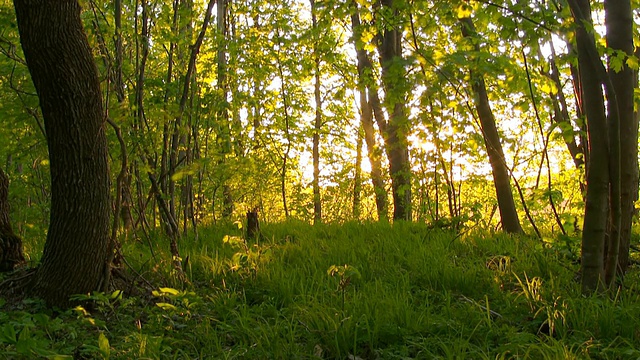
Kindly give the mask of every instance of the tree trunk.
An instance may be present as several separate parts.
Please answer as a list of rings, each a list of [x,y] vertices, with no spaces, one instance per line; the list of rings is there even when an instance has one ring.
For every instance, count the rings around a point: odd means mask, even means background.
[[[310,0],[313,31],[316,34],[313,42],[314,64],[314,88],[315,114],[314,129],[312,142],[313,142],[312,154],[313,160],[313,193],[314,215],[314,224],[322,221],[322,206],[320,190],[320,154],[319,150],[320,144],[320,133],[322,122],[322,105],[320,87],[320,56],[317,44],[319,40],[317,34],[317,24],[315,4],[315,0]]]
[[[586,176],[587,188],[582,243],[582,292],[588,294],[602,289],[605,283],[604,262],[605,237],[607,230],[607,226],[609,202],[609,147],[607,121],[602,90],[602,81],[599,77],[601,63],[595,47],[595,40],[588,30],[592,24],[590,4],[588,0],[573,0],[569,2],[576,25],[576,37],[581,95],[583,110],[587,120],[589,151]]]
[[[10,208],[8,198],[9,179],[0,167],[0,272],[12,271],[15,268],[25,264],[25,259],[23,255],[22,241],[13,231],[10,221],[9,214]]]
[[[470,70],[472,86],[475,96],[474,100],[476,109],[479,117],[484,140],[492,170],[503,230],[509,233],[522,233],[522,229],[516,209],[511,189],[509,171],[507,167],[504,154],[497,129],[494,116],[489,101],[483,76],[474,70]],[[461,18],[462,32],[464,37],[473,39],[475,52],[480,50],[476,39],[473,38],[477,36],[471,17]]]
[[[251,210],[246,213],[247,222],[246,239],[255,241],[259,240],[260,234],[260,229],[258,213],[258,207]]]
[[[218,126],[223,133],[219,135],[223,142],[221,145],[223,150],[221,155],[220,164],[223,165],[226,161],[226,157],[231,151],[231,136],[229,126],[230,122],[228,114],[229,107],[228,98],[229,89],[227,79],[227,62],[225,45],[227,40],[226,16],[227,0],[219,0],[217,3],[217,34],[222,40],[218,43],[217,60],[217,86],[221,96],[221,102],[218,106],[218,115],[217,113]],[[227,176],[223,181],[222,187],[223,199],[223,205],[222,216],[225,218],[230,218],[234,210],[234,204],[232,190]]]
[[[551,58],[549,62],[550,68],[549,77],[553,80],[557,90],[556,94],[549,93],[553,104],[554,116],[553,118],[556,123],[561,124],[560,128],[564,132],[565,130],[562,125],[567,128],[573,128],[570,118],[566,99],[562,90],[562,84],[560,78],[560,73],[556,63],[556,55],[554,45],[551,43]],[[563,134],[563,139],[571,156],[575,166],[579,170],[584,164],[584,152],[582,143],[578,144],[573,135],[569,138]]]
[[[361,209],[360,211],[361,203],[362,179],[362,157],[363,137],[362,132],[360,128],[358,128],[357,135],[356,150],[356,154],[354,174],[354,188],[353,192],[352,213],[354,220],[360,220]]]
[[[381,10],[392,14],[390,20],[394,25],[384,23],[384,30],[382,34],[379,50],[382,69],[382,80],[385,90],[385,104],[389,117],[389,122],[385,133],[386,149],[389,161],[389,166],[392,183],[392,193],[394,201],[394,220],[411,220],[411,167],[408,150],[407,131],[410,127],[406,113],[406,94],[408,87],[406,83],[406,73],[402,51],[402,27],[396,24],[399,13],[398,6],[394,0],[381,0]]]
[[[289,103],[289,98],[286,89],[286,84],[284,72],[280,55],[280,51],[278,48],[276,58],[278,73],[281,79],[280,92],[283,106],[284,128],[286,142],[285,150],[282,156],[282,164],[280,178],[281,195],[285,217],[288,219],[290,215],[288,207],[287,198],[286,183],[288,167],[287,168],[290,153],[292,146],[292,139],[290,126]],[[275,33],[279,38],[280,34]]]
[[[636,83],[634,79],[634,71],[624,61],[622,71],[616,71],[609,66],[609,75],[615,91],[618,104],[620,127],[620,153],[626,155],[621,157],[621,223],[619,231],[620,239],[617,263],[617,275],[624,275],[628,267],[630,240],[634,203],[638,197],[638,122],[635,116],[633,100]],[[633,38],[633,25],[631,5],[630,0],[607,0],[605,4],[605,19],[607,31],[607,44],[611,49],[620,50],[628,56],[632,56],[634,51]],[[609,268],[606,279],[613,280],[615,269]]]
[[[358,44],[357,40],[360,33],[360,20],[357,7],[351,17],[354,35],[354,44],[357,52],[358,88],[360,94],[361,114],[361,121],[364,133],[364,137],[367,148],[368,157],[371,167],[371,178],[374,191],[378,219],[384,221],[388,221],[388,200],[382,173],[382,166],[380,156],[380,150],[376,143],[373,119],[374,111],[373,107],[369,98],[373,99],[377,99],[377,90],[371,84],[373,79],[367,78],[367,71],[371,71],[371,63],[366,52],[363,47],[363,44]]]
[[[51,201],[50,224],[41,263],[36,273],[32,290],[33,294],[42,298],[50,305],[63,307],[69,304],[69,295],[84,294],[101,288],[107,257],[109,218],[109,177],[107,161],[107,149],[101,93],[97,70],[80,17],[81,8],[77,0],[54,1],[32,0],[15,0],[14,3],[23,51],[34,84],[38,94],[46,128],[51,174]]]

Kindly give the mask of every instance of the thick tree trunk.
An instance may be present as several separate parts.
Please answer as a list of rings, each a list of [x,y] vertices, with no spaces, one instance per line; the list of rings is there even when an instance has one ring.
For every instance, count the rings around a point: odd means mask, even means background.
[[[504,154],[497,129],[494,116],[489,101],[483,76],[474,70],[470,70],[472,86],[475,96],[475,106],[480,119],[480,123],[492,171],[496,193],[502,224],[502,228],[509,233],[523,233],[517,212],[511,189],[509,172],[506,163]],[[475,28],[471,19],[467,17],[460,20],[462,24],[462,32],[464,37],[471,38],[476,36]],[[475,46],[475,51],[479,51],[479,46],[476,41]]]
[[[407,131],[409,129],[408,118],[406,114],[406,94],[408,87],[406,83],[406,74],[402,52],[402,29],[400,25],[392,25],[387,23],[384,27],[379,48],[382,71],[382,80],[385,90],[385,105],[389,114],[389,120],[385,137],[387,154],[389,159],[389,166],[392,183],[392,193],[394,201],[394,220],[411,220],[411,167],[408,150]],[[398,16],[398,6],[394,0],[381,0],[381,9],[393,15],[388,20],[395,24]]]
[[[615,92],[618,105],[620,124],[620,153],[625,155],[621,157],[621,222],[619,231],[620,239],[617,263],[617,275],[624,275],[628,267],[630,240],[634,203],[638,197],[638,123],[634,113],[633,97],[636,84],[634,80],[634,72],[624,61],[622,70],[617,72],[609,66],[609,74]],[[631,5],[630,0],[606,0],[605,5],[605,18],[607,30],[607,43],[610,48],[620,50],[629,56],[633,55],[634,48],[633,41],[633,23]],[[616,270],[610,266],[607,270],[607,281],[613,280]]]
[[[589,26],[585,23],[592,23],[590,4],[588,0],[573,0],[569,2],[576,25],[576,39],[578,55],[578,62],[583,110],[587,119],[588,137],[590,153],[587,165],[587,189],[582,241],[582,291],[586,294],[602,289],[605,284],[604,261],[605,236],[607,231],[607,227],[609,203],[609,140],[602,85],[602,79],[598,78],[601,71],[598,67],[602,65],[596,51],[594,38],[589,32]]]
[[[50,224],[41,264],[35,275],[33,294],[42,298],[50,305],[66,306],[70,295],[87,293],[101,288],[107,257],[109,218],[109,181],[107,161],[107,148],[100,85],[91,50],[80,19],[80,6],[77,0],[56,1],[34,0],[15,0],[14,2],[22,46],[32,79],[38,94],[46,128],[51,174],[51,201]]]
[[[23,255],[22,242],[20,238],[13,231],[10,221],[9,214],[10,208],[8,198],[9,179],[0,167],[0,272],[12,271],[15,268],[25,264],[25,259]]]

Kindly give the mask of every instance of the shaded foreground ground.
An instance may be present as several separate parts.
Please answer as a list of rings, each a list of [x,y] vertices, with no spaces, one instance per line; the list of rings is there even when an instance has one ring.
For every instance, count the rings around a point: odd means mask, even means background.
[[[67,358],[296,359],[318,359],[549,358],[623,359],[640,357],[640,294],[637,268],[633,266],[624,286],[612,299],[601,297],[585,298],[580,295],[577,279],[577,240],[569,239],[543,247],[540,240],[482,233],[462,236],[416,224],[357,224],[312,226],[296,223],[263,226],[264,238],[258,243],[244,243],[237,228],[201,229],[198,239],[187,238],[181,244],[190,284],[178,283],[172,275],[170,259],[164,238],[150,239],[158,245],[152,250],[138,242],[125,243],[125,253],[133,268],[158,288],[153,294],[139,297],[123,297],[119,292],[79,297],[88,301],[84,307],[54,312],[33,299],[0,311],[0,358]]]

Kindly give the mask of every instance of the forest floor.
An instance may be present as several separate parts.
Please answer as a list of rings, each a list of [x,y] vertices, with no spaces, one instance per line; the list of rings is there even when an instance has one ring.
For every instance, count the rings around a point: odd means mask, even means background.
[[[567,237],[543,244],[539,239],[481,232],[462,235],[418,224],[400,223],[393,225],[374,223],[312,226],[296,222],[263,226],[263,240],[245,243],[240,229],[229,227],[200,228],[198,236],[188,236],[180,244],[188,282],[178,281],[172,270],[167,241],[160,236],[122,244],[131,271],[157,286],[153,294],[133,297],[118,292],[78,296],[86,305],[63,311],[52,311],[34,299],[0,312],[0,358],[175,359],[476,359],[640,359],[640,270],[632,266],[623,287],[613,296],[581,296],[578,272],[579,239]]]

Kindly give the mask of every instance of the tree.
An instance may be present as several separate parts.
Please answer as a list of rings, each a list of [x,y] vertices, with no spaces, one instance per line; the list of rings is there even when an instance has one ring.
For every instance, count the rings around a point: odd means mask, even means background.
[[[0,167],[0,272],[9,271],[25,263],[25,259],[23,255],[22,244],[21,238],[14,234],[9,217],[9,208],[8,195],[9,179]]]
[[[382,174],[381,153],[379,148],[376,143],[374,124],[373,119],[375,111],[379,119],[378,123],[383,125],[382,131],[386,123],[382,118],[379,101],[377,94],[377,89],[374,85],[374,80],[371,76],[372,66],[370,59],[361,40],[362,32],[359,10],[355,1],[352,4],[351,20],[353,35],[353,42],[356,49],[357,59],[358,83],[358,87],[361,111],[361,125],[363,129],[365,142],[367,146],[368,158],[371,165],[371,177],[375,198],[378,220],[383,221],[388,221],[388,201],[384,181]]]
[[[628,259],[628,244],[621,244],[622,234],[630,232],[633,203],[637,194],[637,137],[638,127],[633,108],[633,89],[635,85],[633,73],[625,64],[633,49],[631,5],[629,1],[608,1],[605,5],[607,42],[611,49],[608,72],[599,56],[594,35],[590,2],[586,0],[570,0],[569,4],[575,25],[579,73],[585,115],[587,119],[588,138],[590,153],[587,165],[587,187],[582,246],[582,292],[587,294],[602,290],[615,284],[615,275],[625,270],[620,265],[619,258],[626,263]],[[625,161],[625,175],[621,173],[621,150],[630,154]]]
[[[401,23],[398,19],[400,15],[400,2],[392,0],[382,0],[380,4],[380,17],[384,21],[379,25],[382,30],[378,47],[382,69],[381,76],[385,91],[385,103],[389,116],[389,120],[384,131],[384,135],[389,163],[389,167],[392,184],[392,193],[394,201],[394,220],[411,220],[411,166],[409,157],[407,137],[409,126],[406,111],[406,98],[409,87],[406,77],[405,61],[402,54],[402,30]]]
[[[608,281],[612,281],[615,274],[622,275],[626,272],[629,264],[629,252],[634,204],[638,197],[638,122],[637,113],[634,112],[633,96],[637,81],[634,72],[629,66],[627,62],[628,57],[633,55],[633,25],[631,4],[629,0],[609,0],[605,3],[605,17],[607,33],[607,46],[613,51],[609,58],[609,74],[616,96],[619,114],[620,130],[620,154],[627,154],[620,158],[621,163],[620,184],[621,209],[619,250],[616,261],[610,267],[607,275]],[[609,251],[608,256],[612,263],[614,259],[613,251]]]
[[[51,202],[50,223],[41,263],[36,272],[29,291],[45,300],[50,305],[67,306],[71,294],[85,293],[100,289],[106,271],[110,271],[110,264],[106,264],[108,243],[109,215],[109,178],[107,160],[107,147],[101,90],[96,67],[80,17],[81,8],[77,0],[52,1],[34,0],[15,0],[14,4],[21,42],[27,65],[38,95],[45,125],[51,172]]]
[[[489,101],[483,75],[478,73],[478,69],[472,69],[470,72],[475,105],[480,121],[483,137],[491,165],[496,193],[503,229],[509,233],[522,233],[522,231],[511,189],[509,172],[500,140],[494,116]],[[467,17],[460,18],[462,26],[462,32],[464,37],[472,40],[475,52],[480,52],[476,31],[471,18]]]
[[[318,41],[319,35],[318,31],[317,10],[314,0],[309,0],[311,8],[312,27],[314,40],[313,45],[314,69],[314,91],[315,111],[314,130],[312,138],[313,144],[312,152],[313,162],[313,179],[312,183],[313,187],[314,223],[318,223],[322,222],[322,206],[320,190],[320,133],[322,125],[322,106],[321,91],[320,68],[321,60],[318,47]]]

